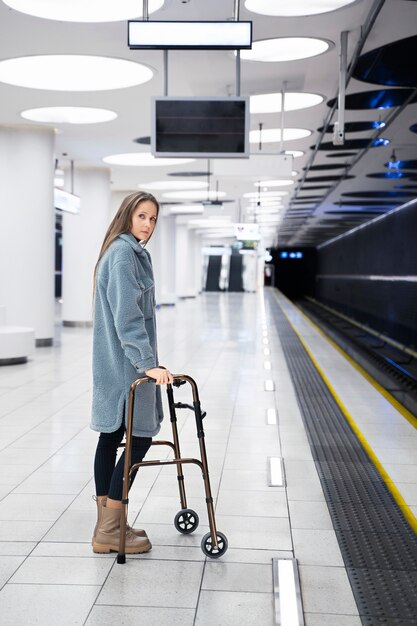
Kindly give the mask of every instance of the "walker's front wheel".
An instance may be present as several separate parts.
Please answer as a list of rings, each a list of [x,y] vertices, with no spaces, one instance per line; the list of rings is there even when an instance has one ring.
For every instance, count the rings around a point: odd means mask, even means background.
[[[176,514],[174,521],[175,528],[182,534],[189,534],[195,531],[199,524],[199,518],[196,512],[190,509],[183,509]]]
[[[228,548],[228,542],[226,537],[222,532],[217,532],[216,536],[217,540],[217,548],[214,544],[212,538],[211,533],[207,533],[203,538],[201,542],[201,547],[204,553],[207,556],[211,558],[218,558],[224,555]]]

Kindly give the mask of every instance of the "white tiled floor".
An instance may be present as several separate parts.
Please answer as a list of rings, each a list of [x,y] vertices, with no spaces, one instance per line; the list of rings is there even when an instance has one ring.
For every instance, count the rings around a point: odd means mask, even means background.
[[[360,621],[318,478],[279,341],[262,294],[205,294],[194,300],[180,301],[175,308],[163,308],[158,312],[160,360],[176,373],[187,373],[196,378],[206,415],[205,428],[212,489],[217,501],[216,526],[229,537],[229,550],[220,561],[207,561],[200,548],[201,537],[208,529],[202,480],[196,467],[185,467],[188,504],[200,514],[200,526],[193,535],[178,535],[172,521],[179,508],[174,467],[146,468],[139,475],[131,493],[129,520],[145,527],[154,546],[149,554],[128,557],[126,566],[115,565],[115,555],[93,555],[90,544],[95,515],[92,465],[97,435],[88,428],[91,389],[90,366],[91,330],[60,328],[55,347],[38,349],[29,364],[0,369],[0,586],[1,626],[16,626],[142,624],[161,626],[270,626],[274,623],[271,558],[295,556],[299,561],[306,626],[358,626]],[[392,413],[386,412],[387,432],[377,433],[379,444],[391,466],[391,474],[409,489],[410,504],[415,496],[415,448],[407,445],[402,463],[385,447]],[[198,449],[193,414],[179,411],[182,454],[196,456]],[[288,487],[268,487],[267,456],[283,456]],[[385,401],[379,398],[362,413],[371,428]],[[266,424],[266,409],[277,408],[279,425]],[[264,380],[273,378],[276,392],[264,391]],[[166,420],[159,438],[170,438],[170,423]],[[297,315],[286,301],[280,301],[288,314]],[[264,360],[271,361],[271,370],[264,370]],[[161,449],[153,449],[151,455],[161,454]],[[311,337],[310,327],[301,330]]]

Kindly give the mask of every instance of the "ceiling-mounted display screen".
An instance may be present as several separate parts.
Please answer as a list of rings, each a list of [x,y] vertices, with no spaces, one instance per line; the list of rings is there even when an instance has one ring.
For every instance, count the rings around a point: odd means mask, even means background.
[[[252,44],[252,21],[189,21],[185,22],[177,21],[153,21],[128,21],[128,44],[131,49],[250,49]]]
[[[208,158],[235,157],[249,157],[249,98],[245,97],[211,98],[191,98],[165,97],[161,98],[153,98],[152,107],[151,151],[156,157],[183,156]]]

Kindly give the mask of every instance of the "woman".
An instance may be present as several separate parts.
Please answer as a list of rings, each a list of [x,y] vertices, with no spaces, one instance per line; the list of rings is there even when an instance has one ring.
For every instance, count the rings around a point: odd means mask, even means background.
[[[124,436],[128,394],[131,383],[145,374],[155,379],[156,384],[141,384],[136,391],[133,430],[131,465],[141,461],[150,447],[153,438],[159,431],[163,417],[160,386],[173,382],[171,372],[158,366],[156,335],[154,281],[150,255],[144,246],[153,233],[158,218],[159,204],[153,196],[144,192],[131,193],[124,199],[106,233],[94,273],[93,391],[93,399],[91,429],[100,432],[94,464],[98,518],[92,540],[93,552],[105,553],[118,550],[121,518],[124,452],[116,465],[117,449]],[[126,554],[146,552],[151,549],[151,544],[144,530],[127,527],[126,536]]]

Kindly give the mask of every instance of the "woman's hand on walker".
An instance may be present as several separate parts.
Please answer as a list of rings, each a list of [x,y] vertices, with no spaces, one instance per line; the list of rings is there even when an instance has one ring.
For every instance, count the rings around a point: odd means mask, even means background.
[[[160,385],[173,384],[173,377],[171,373],[167,369],[159,367],[155,367],[145,371],[146,375],[156,380],[156,384]]]

